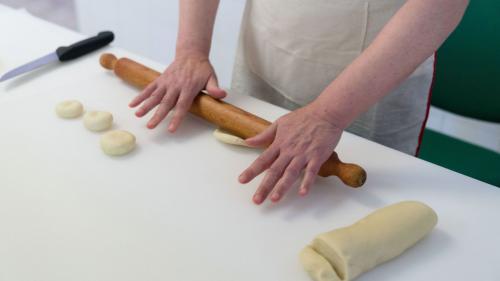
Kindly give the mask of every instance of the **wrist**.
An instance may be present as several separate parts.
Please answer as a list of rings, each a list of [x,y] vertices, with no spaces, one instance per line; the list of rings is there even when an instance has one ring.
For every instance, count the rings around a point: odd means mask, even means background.
[[[190,41],[181,40],[177,42],[176,49],[175,57],[184,57],[191,56],[203,58],[203,57],[208,59],[210,50],[210,45],[208,44],[204,44],[200,42]]]
[[[192,58],[204,59],[208,60],[209,56],[210,55],[206,52],[195,49],[187,49],[183,48],[181,49],[177,49],[175,55],[175,59]]]
[[[321,101],[319,97],[309,105],[312,108],[312,112],[321,119],[331,124],[332,126],[341,130],[345,130],[349,126],[352,121],[351,118],[334,106],[322,100]]]

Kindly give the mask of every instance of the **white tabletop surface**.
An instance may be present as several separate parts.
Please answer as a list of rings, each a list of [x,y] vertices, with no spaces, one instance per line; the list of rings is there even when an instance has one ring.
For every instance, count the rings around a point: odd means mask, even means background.
[[[0,281],[134,280],[231,281],[237,280],[308,281],[298,261],[298,253],[316,234],[350,224],[377,208],[403,200],[419,200],[433,207],[439,215],[438,227],[423,241],[398,258],[360,277],[360,281],[397,280],[475,280],[488,281],[500,280],[500,274],[496,266],[500,264],[500,189],[346,133],[337,149],[342,159],[362,165],[368,171],[368,181],[362,189],[350,189],[335,178],[319,179],[308,197],[300,199],[294,192],[278,204],[253,205],[250,199],[259,181],[243,186],[237,183],[237,175],[258,155],[257,151],[224,145],[212,139],[212,125],[191,116],[176,135],[167,134],[164,124],[154,131],[145,129],[146,120],[137,119],[126,104],[138,92],[98,66],[99,52],[65,65],[55,66],[0,84]],[[0,6],[0,72],[52,51],[58,46],[83,38],[78,34]],[[115,127],[133,132],[137,136],[138,149],[121,159],[104,156],[98,145],[100,135],[86,131],[80,120],[61,120],[55,116],[54,107],[57,102],[72,98],[80,100],[88,110],[110,110],[115,116]],[[249,97],[232,95],[228,101],[273,121],[287,111]],[[106,51],[134,58],[160,70],[162,66],[120,49],[109,46]]]

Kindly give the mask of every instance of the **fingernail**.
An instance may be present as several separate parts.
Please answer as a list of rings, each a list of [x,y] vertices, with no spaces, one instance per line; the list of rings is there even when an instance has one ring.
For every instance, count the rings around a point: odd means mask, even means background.
[[[254,204],[255,202],[258,206],[262,201],[262,196],[260,195],[255,195],[253,198]]]
[[[273,202],[277,202],[280,198],[280,195],[276,193],[272,195],[271,199]]]
[[[240,182],[243,183],[246,181],[246,177],[242,174],[241,174],[238,179],[239,179]]]

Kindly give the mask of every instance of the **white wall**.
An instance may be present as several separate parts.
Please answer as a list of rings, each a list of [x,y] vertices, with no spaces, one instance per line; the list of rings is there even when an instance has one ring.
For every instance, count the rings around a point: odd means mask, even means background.
[[[431,107],[427,124],[427,128],[429,128],[447,135],[453,136],[463,140],[500,153],[500,124],[487,122],[465,117],[450,113],[435,107]]]
[[[27,10],[31,14],[62,26],[72,29],[77,30],[77,24],[75,17],[74,0],[4,0],[0,0],[0,4],[9,6],[16,9],[22,8]]]
[[[77,13],[80,31],[86,34],[94,34],[101,30],[109,29],[115,32],[116,36],[115,44],[119,46],[160,62],[166,65],[171,61],[174,55],[178,20],[178,0],[76,0]],[[211,58],[218,75],[221,86],[229,87],[242,12],[246,0],[221,0],[215,28]]]

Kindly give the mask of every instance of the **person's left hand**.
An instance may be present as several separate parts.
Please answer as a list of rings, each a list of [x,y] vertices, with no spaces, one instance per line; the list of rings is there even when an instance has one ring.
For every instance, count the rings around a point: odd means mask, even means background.
[[[261,204],[270,194],[270,199],[274,202],[278,202],[283,196],[298,179],[304,169],[305,173],[299,191],[299,195],[306,195],[313,183],[322,165],[330,156],[340,139],[343,130],[320,115],[320,110],[311,104],[281,117],[262,133],[246,140],[247,144],[254,147],[270,146],[239,176],[240,183],[248,183],[268,168],[267,173],[253,197],[254,203]]]

